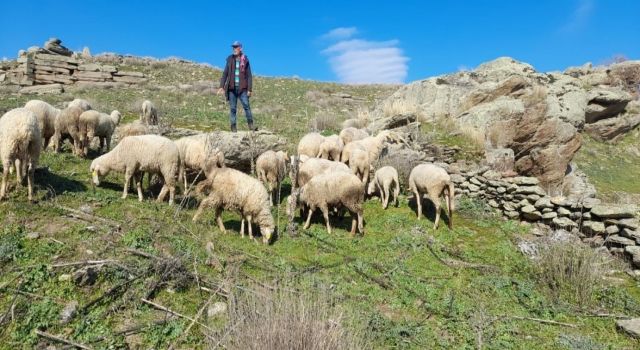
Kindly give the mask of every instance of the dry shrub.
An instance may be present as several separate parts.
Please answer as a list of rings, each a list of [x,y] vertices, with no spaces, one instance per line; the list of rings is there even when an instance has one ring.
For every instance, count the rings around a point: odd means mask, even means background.
[[[462,124],[456,129],[461,133],[470,141],[479,148],[483,149],[485,145],[485,131],[472,125],[468,124]]]
[[[416,113],[418,112],[418,107],[405,99],[396,99],[391,101],[388,99],[382,103],[382,109],[384,116],[392,116],[405,114]]]
[[[308,126],[311,131],[319,132],[326,131],[335,131],[339,128],[339,124],[338,119],[336,116],[326,112],[322,113],[324,114],[318,115],[314,118],[310,120]]]
[[[342,311],[326,293],[306,291],[297,292],[287,287],[280,286],[273,290],[267,290],[263,288],[253,289],[257,292],[250,292],[246,289],[235,291],[230,299],[227,325],[220,336],[215,336],[223,347],[229,349],[251,349],[268,350],[291,349],[310,350],[319,349],[361,349],[368,348],[358,333],[348,328]]]
[[[599,289],[602,281],[601,277],[605,272],[604,266],[609,263],[606,259],[595,250],[582,244],[564,241],[566,242],[550,242],[542,247],[536,266],[536,274],[539,282],[548,289],[551,296],[557,301],[562,300],[582,306],[587,306],[592,303],[595,291]]]
[[[370,117],[371,112],[368,109],[360,108],[357,111],[356,117],[354,118],[347,119],[342,122],[342,129],[350,127],[354,127],[359,129],[364,128],[368,125],[371,118]]]

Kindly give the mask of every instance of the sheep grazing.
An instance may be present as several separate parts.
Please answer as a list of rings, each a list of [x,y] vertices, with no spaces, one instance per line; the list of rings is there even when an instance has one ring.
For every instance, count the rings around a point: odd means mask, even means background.
[[[398,204],[398,198],[400,189],[397,170],[391,166],[384,166],[375,172],[373,180],[369,184],[367,192],[368,195],[372,195],[377,191],[381,199],[382,205],[384,209],[387,209],[389,203],[391,191],[391,187],[393,187],[393,199],[397,208]]]
[[[15,166],[16,172],[17,184],[21,184],[23,175],[27,175],[28,197],[29,201],[33,201],[33,194],[34,172],[39,160],[40,153],[42,148],[42,135],[39,127],[37,115],[25,108],[17,108],[5,113],[0,120],[0,157],[3,167],[3,172],[2,183],[0,189],[0,200],[4,199],[7,191],[7,183],[10,167]],[[26,170],[26,174],[23,174],[23,170]]]
[[[349,167],[354,174],[364,183],[362,184],[367,184],[369,180],[369,176],[371,165],[369,157],[369,152],[361,148],[357,148],[352,151],[351,156],[349,163]]]
[[[347,127],[340,132],[339,136],[342,141],[344,145],[346,145],[354,141],[360,140],[365,138],[369,136],[369,133],[364,129],[360,129],[353,127]]]
[[[37,117],[40,130],[42,135],[43,140],[42,144],[44,150],[47,148],[51,139],[55,133],[55,124],[61,110],[52,106],[48,103],[40,100],[30,100],[25,104],[25,108],[33,112]]]
[[[259,156],[256,161],[256,171],[258,179],[267,185],[267,189],[271,199],[274,204],[278,203],[280,199],[278,194],[278,198],[274,198],[274,189],[279,189],[282,181],[286,175],[286,165],[289,160],[288,152],[280,151],[277,152],[269,150]]]
[[[117,134],[120,140],[121,139],[128,136],[136,136],[152,134],[151,130],[150,130],[149,126],[140,121],[135,121],[130,123],[122,125],[117,128]]]
[[[336,161],[340,161],[340,156],[344,145],[342,141],[338,135],[332,135],[324,138],[326,139],[320,144],[318,153],[316,157],[324,159],[328,159]]]
[[[352,217],[352,225],[350,233],[353,237],[356,232],[356,222],[359,233],[364,234],[363,221],[364,185],[355,175],[349,173],[337,172],[329,172],[314,177],[306,184],[299,189],[294,190],[287,203],[287,213],[291,216],[295,208],[295,204],[303,204],[309,208],[305,224],[303,229],[309,229],[311,218],[314,211],[318,208],[322,211],[326,224],[328,233],[331,233],[331,227],[329,219],[329,208],[346,208],[350,213]]]
[[[298,155],[305,155],[309,157],[316,157],[320,150],[320,145],[325,141],[325,137],[318,133],[312,132],[314,133],[309,133],[302,137],[299,142],[297,150]]]
[[[417,215],[419,220],[422,215],[422,196],[426,193],[435,206],[436,217],[433,229],[437,229],[440,218],[440,196],[444,196],[449,213],[448,227],[452,228],[454,205],[454,187],[449,175],[444,169],[432,164],[420,164],[413,168],[409,177],[409,190],[414,194],[417,205]]]
[[[100,146],[99,147],[99,151],[102,151],[106,145],[105,151],[109,151],[111,147],[111,140],[116,128],[119,124],[122,116],[120,112],[115,110],[108,114],[104,113],[100,113],[99,120],[98,124],[95,130],[95,137],[99,137]]]
[[[184,163],[184,168],[198,173],[202,171],[205,177],[207,177],[207,162],[211,160],[211,165],[215,167],[225,167],[225,158],[223,152],[218,149],[213,147],[207,134],[200,134],[198,135],[184,137],[174,141],[179,150],[181,159]],[[186,176],[183,176],[184,179],[185,189],[187,188],[187,180]]]
[[[248,222],[249,236],[254,239],[252,228],[254,222],[259,226],[263,239],[263,243],[268,244],[276,227],[270,209],[271,205],[267,191],[261,182],[254,178],[237,170],[229,168],[213,168],[210,173],[210,177],[198,185],[197,193],[208,193],[207,197],[202,200],[193,218],[194,223],[200,218],[205,208],[212,208],[215,214],[215,218],[222,233],[227,233],[221,217],[222,209],[238,211],[244,221]],[[241,225],[241,234],[244,238],[244,225]]]
[[[87,157],[89,148],[91,142],[96,135],[96,131],[98,127],[100,120],[100,112],[93,110],[89,110],[84,112],[79,116],[78,123],[78,136],[80,145],[82,152],[82,156]]]
[[[158,119],[157,110],[154,104],[150,100],[145,100],[142,104],[141,110],[140,121],[147,125],[158,125]]]
[[[60,151],[62,142],[66,139],[70,139],[73,145],[73,150],[74,154],[80,154],[81,148],[78,125],[80,115],[84,112],[81,108],[74,106],[70,106],[61,111],[55,123],[55,133],[53,138],[54,142],[54,149],[56,153]]]
[[[301,187],[308,183],[310,179],[318,175],[329,172],[336,172],[351,173],[349,167],[342,163],[318,158],[310,158],[305,161],[300,163],[297,176],[293,182],[294,176],[291,175],[294,187]]]
[[[83,111],[87,111],[93,109],[89,102],[83,99],[82,99],[77,98],[72,101],[68,103],[67,108],[72,107],[76,107],[82,109]]]
[[[163,181],[163,187],[157,199],[161,203],[169,192],[169,203],[173,205],[174,199],[176,182],[182,173],[182,163],[178,149],[174,142],[165,137],[154,135],[143,135],[127,137],[121,140],[113,150],[93,160],[90,167],[93,182],[96,186],[100,184],[100,178],[107,175],[112,171],[124,173],[125,177],[122,199],[127,198],[130,180],[134,177],[137,188],[139,201],[143,201],[142,186],[142,177],[144,173],[160,175]]]

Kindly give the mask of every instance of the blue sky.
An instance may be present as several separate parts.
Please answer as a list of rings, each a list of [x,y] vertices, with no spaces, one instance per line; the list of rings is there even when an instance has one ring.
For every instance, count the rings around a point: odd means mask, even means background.
[[[640,1],[634,0],[479,1],[389,1],[379,2],[315,1],[311,2],[197,1],[166,2],[152,1],[41,1],[4,1],[0,28],[0,57],[15,58],[18,50],[34,45],[42,45],[47,38],[54,36],[61,38],[66,46],[77,51],[88,45],[93,54],[105,51],[155,57],[177,56],[196,61],[221,66],[233,40],[242,40],[256,74],[274,76],[297,76],[308,79],[354,83],[373,82],[407,82],[472,67],[500,56],[510,56],[529,63],[541,71],[559,70],[589,61],[598,64],[615,55],[623,55],[631,59],[640,59]]]

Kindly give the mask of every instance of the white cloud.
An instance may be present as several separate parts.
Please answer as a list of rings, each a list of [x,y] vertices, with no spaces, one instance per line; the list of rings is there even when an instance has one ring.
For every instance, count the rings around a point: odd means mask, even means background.
[[[328,32],[322,36],[323,39],[330,40],[336,40],[347,39],[353,36],[354,35],[358,32],[356,27],[338,27]]]
[[[328,56],[328,60],[331,68],[341,82],[354,84],[371,83],[403,83],[407,76],[409,59],[403,53],[398,40],[376,41],[361,39],[344,39],[336,42],[323,50],[322,53]]]
[[[565,33],[570,33],[575,32],[583,28],[588,22],[593,12],[595,5],[594,0],[579,0],[576,8],[575,8],[567,22],[562,26],[560,30]]]

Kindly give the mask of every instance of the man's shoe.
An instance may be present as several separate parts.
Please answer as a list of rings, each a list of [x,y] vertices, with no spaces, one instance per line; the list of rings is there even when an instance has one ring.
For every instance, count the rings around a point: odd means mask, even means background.
[[[235,132],[233,133],[237,132],[237,128],[235,124],[232,124],[230,128],[231,128],[231,132]]]
[[[253,126],[255,125],[251,122],[252,123],[248,123],[248,129],[251,131],[257,131],[258,129],[258,128]]]

